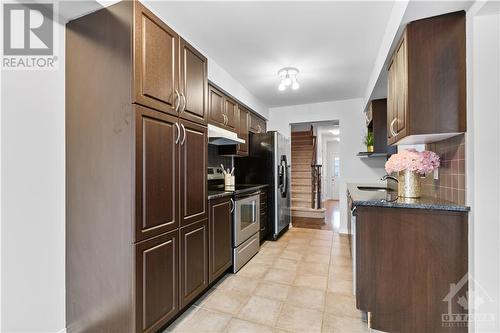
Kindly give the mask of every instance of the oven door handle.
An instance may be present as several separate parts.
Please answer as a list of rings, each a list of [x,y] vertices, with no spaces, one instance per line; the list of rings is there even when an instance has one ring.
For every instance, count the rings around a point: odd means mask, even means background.
[[[235,202],[231,197],[230,201],[231,205],[231,209],[230,212],[233,213],[235,208]]]

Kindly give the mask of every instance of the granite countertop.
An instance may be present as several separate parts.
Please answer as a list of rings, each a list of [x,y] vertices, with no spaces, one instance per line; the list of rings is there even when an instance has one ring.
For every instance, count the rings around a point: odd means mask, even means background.
[[[231,196],[234,194],[249,192],[264,188],[270,186],[267,184],[255,184],[257,185],[249,184],[242,184],[239,186],[245,186],[245,188],[241,189],[237,189],[233,191],[221,190],[209,190],[208,193],[208,200],[210,200]]]
[[[412,198],[400,198],[397,194],[397,190],[385,192],[381,191],[362,190],[358,189],[358,186],[376,187],[387,187],[383,184],[361,184],[347,183],[347,189],[353,202],[353,206],[378,207],[422,209],[433,210],[454,211],[467,212],[471,209],[469,207],[430,196],[422,195],[422,197],[414,199]]]
[[[210,200],[222,198],[228,196],[232,196],[234,192],[230,191],[208,191],[208,200]]]

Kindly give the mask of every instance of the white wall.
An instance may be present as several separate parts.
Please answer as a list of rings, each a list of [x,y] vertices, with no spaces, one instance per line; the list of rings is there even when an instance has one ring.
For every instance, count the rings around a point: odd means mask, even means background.
[[[381,176],[385,174],[383,159],[365,159],[357,157],[356,153],[366,149],[363,144],[363,136],[366,132],[365,121],[363,112],[363,98],[302,105],[273,108],[269,108],[269,117],[268,130],[276,130],[288,137],[290,136],[290,124],[294,123],[339,120],[340,124],[340,166],[343,178],[340,182],[340,202],[341,232],[347,232],[346,226],[347,216],[346,183],[352,182],[357,183],[361,182],[378,183]]]
[[[1,109],[2,191],[1,254],[2,275],[1,284],[1,332],[58,332],[65,328],[65,175],[64,48],[64,29],[59,28],[59,69],[54,71],[2,71]]]
[[[500,276],[500,248],[499,244],[500,234],[500,114],[500,16],[498,12],[494,15],[480,13],[477,3],[467,15],[468,23],[468,111],[467,162],[467,200],[472,209],[470,217],[470,232],[471,264],[470,271],[476,282],[480,284],[494,301],[487,301],[473,310],[478,314],[493,313],[496,317],[496,323],[492,326],[478,322],[473,325],[475,332],[500,332],[500,290],[499,286]],[[483,7],[483,2],[478,5]]]

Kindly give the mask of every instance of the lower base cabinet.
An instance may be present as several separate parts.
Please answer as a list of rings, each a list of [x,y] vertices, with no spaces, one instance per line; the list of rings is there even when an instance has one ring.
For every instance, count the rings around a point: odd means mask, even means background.
[[[233,203],[229,197],[224,198],[209,200],[209,235],[210,239],[209,258],[209,282],[211,283],[223,274],[232,264],[232,215]]]
[[[179,309],[178,302],[178,251],[179,247],[178,234],[178,230],[161,235],[142,242],[135,245],[136,271],[136,332],[155,332],[169,320],[176,315]]]
[[[203,292],[208,285],[208,221],[206,219],[180,229],[180,278],[180,309],[184,308],[202,292]]]

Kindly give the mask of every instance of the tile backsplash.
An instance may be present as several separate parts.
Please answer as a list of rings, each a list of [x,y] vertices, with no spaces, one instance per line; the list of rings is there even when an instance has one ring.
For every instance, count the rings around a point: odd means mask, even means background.
[[[440,156],[441,160],[441,165],[439,169],[439,179],[435,180],[432,174],[428,175],[422,182],[422,189],[423,193],[442,199],[461,204],[465,204],[465,138],[464,134],[441,141],[426,145],[426,149],[434,152]]]
[[[208,147],[208,166],[211,167],[217,167],[223,164],[225,168],[232,168],[233,166],[233,157],[229,156],[223,156],[219,155],[218,150],[218,146],[209,144]]]

